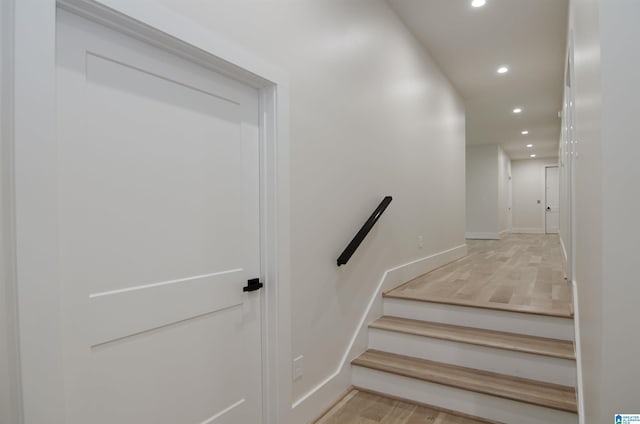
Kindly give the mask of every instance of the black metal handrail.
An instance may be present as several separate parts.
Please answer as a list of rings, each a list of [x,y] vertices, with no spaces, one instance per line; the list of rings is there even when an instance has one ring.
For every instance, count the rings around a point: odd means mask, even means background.
[[[381,202],[375,210],[344,250],[337,260],[337,265],[340,266],[346,264],[378,220],[392,200],[392,196],[386,196]]]

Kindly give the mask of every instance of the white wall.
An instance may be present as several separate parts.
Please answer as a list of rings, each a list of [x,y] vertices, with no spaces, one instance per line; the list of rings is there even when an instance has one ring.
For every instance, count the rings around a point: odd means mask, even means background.
[[[640,192],[638,185],[640,178],[638,133],[640,135],[640,123],[637,115],[640,110],[640,90],[637,82],[640,71],[640,52],[638,48],[640,37],[640,3],[632,0],[600,1],[600,25],[603,95],[602,155],[603,169],[602,191],[603,221],[603,342],[604,350],[602,379],[605,389],[601,393],[604,407],[601,413],[601,422],[615,412],[637,410],[640,406],[640,340],[638,336],[640,290],[638,260],[640,256],[638,218],[640,214]]]
[[[511,230],[511,223],[509,220],[509,188],[510,190],[509,180],[512,174],[511,167],[511,160],[500,145],[498,148],[498,203],[497,207],[498,209],[499,229],[502,234]]]
[[[640,231],[636,223],[640,212],[640,200],[636,194],[640,173],[637,160],[640,155],[640,146],[636,141],[640,126],[636,114],[640,107],[640,95],[636,78],[640,71],[640,52],[636,46],[640,33],[637,22],[640,17],[640,4],[632,0],[572,0],[570,4],[570,25],[575,41],[575,122],[577,146],[575,189],[575,283],[577,287],[585,419],[586,424],[597,424],[611,421],[613,414],[637,410],[640,400],[640,370],[638,363],[640,344],[636,329],[638,325],[637,303],[640,298],[637,261]]]
[[[557,159],[531,159],[527,160],[512,160],[513,207],[513,226],[512,231],[515,233],[545,233],[545,167],[550,166],[557,165]]]
[[[570,26],[574,39],[575,73],[575,126],[579,157],[576,163],[575,194],[575,272],[574,279],[577,290],[580,346],[583,406],[585,411],[584,422],[588,424],[598,424],[612,420],[610,415],[605,418],[603,396],[607,389],[603,386],[602,373],[602,290],[602,187],[601,122],[601,82],[598,0],[570,0]]]
[[[478,146],[467,146],[466,151],[466,238],[498,238],[501,229],[498,209],[499,199],[498,181],[499,177],[499,147],[495,145],[482,145]]]
[[[509,179],[511,175],[511,160],[500,145],[468,145],[466,151],[466,237],[472,239],[498,239],[504,233],[508,232],[511,227],[509,216]]]
[[[337,367],[378,282],[387,269],[464,243],[465,197],[464,199],[464,105],[447,80],[383,0],[352,0],[344,3],[312,0],[246,1],[230,0],[187,2],[180,0],[154,0],[234,43],[257,53],[289,73],[291,90],[291,212],[293,356],[304,355],[304,376],[294,383],[294,401],[310,394],[308,402],[321,402],[314,398],[314,391]],[[346,267],[336,267],[336,258],[384,195],[392,195],[394,200],[381,220]],[[330,389],[332,401],[349,385],[347,380]],[[424,236],[424,248],[418,248],[417,236]],[[323,404],[306,409],[319,411],[329,405]],[[299,423],[314,417],[296,415]]]

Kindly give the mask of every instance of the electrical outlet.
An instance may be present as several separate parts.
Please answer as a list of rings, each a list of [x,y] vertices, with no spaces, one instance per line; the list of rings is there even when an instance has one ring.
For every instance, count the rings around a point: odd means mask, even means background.
[[[424,244],[423,237],[424,236],[420,235],[417,238],[418,249],[419,248],[423,248]]]
[[[304,369],[304,356],[302,355],[297,356],[299,357],[294,358],[293,363],[293,376],[292,376],[294,381],[299,379],[302,378]]]

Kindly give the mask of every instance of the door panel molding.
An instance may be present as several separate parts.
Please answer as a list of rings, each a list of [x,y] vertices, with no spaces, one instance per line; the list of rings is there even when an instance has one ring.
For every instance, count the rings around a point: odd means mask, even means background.
[[[243,304],[242,292],[238,290],[238,280],[242,281],[242,269],[220,274],[182,279],[176,284],[158,284],[135,290],[119,291],[90,295],[90,307],[93,317],[89,330],[90,336],[90,343],[92,347],[154,330],[177,322],[181,322]],[[114,321],[113,310],[119,311],[119,315],[128,317],[128,320],[119,319]],[[188,308],[184,301],[195,298],[197,305],[192,301]],[[142,310],[145,314],[138,314]]]
[[[288,78],[284,72],[254,55],[152,3],[123,0],[21,0],[15,4],[14,38],[15,100],[13,109],[15,132],[9,141],[14,150],[14,179],[16,222],[16,243],[14,253],[16,257],[22,384],[23,424],[65,424],[61,385],[63,380],[60,312],[58,300],[60,292],[56,251],[58,243],[57,210],[56,126],[55,56],[56,9],[61,7],[143,40],[258,89],[260,106],[261,210],[261,255],[263,266],[261,280],[265,282],[263,317],[264,423],[288,423],[291,406],[291,380],[289,203],[289,122]]]

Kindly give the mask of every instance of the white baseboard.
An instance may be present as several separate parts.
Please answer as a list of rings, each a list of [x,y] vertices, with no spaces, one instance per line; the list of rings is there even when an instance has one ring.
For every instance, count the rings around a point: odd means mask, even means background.
[[[378,288],[380,292],[378,295],[384,292],[391,290],[408,281],[419,276],[463,257],[467,255],[467,245],[463,244],[431,255],[430,255],[393,268],[386,271],[382,278]]]
[[[512,228],[511,233],[522,234],[545,234],[545,229],[543,228]]]
[[[582,364],[581,351],[580,322],[577,283],[573,279],[572,284],[573,303],[574,311],[575,344],[574,342],[576,357],[577,379],[577,385],[576,389],[577,395],[577,401],[579,420],[579,424],[585,424],[584,398]]]
[[[563,257],[564,263],[566,266],[567,260],[567,253],[564,242],[562,237],[560,237],[560,241]]]
[[[468,239],[480,239],[495,240],[499,240],[501,237],[501,233],[495,232],[466,232],[465,234],[465,238]]]
[[[351,371],[350,362],[365,351],[368,345],[368,324],[382,315],[382,293],[392,289],[410,280],[439,267],[463,257],[467,254],[467,244],[457,246],[390,269],[383,274],[366,307],[362,314],[357,327],[335,371],[321,382],[292,403],[291,423],[305,423],[318,417],[351,383]]]

